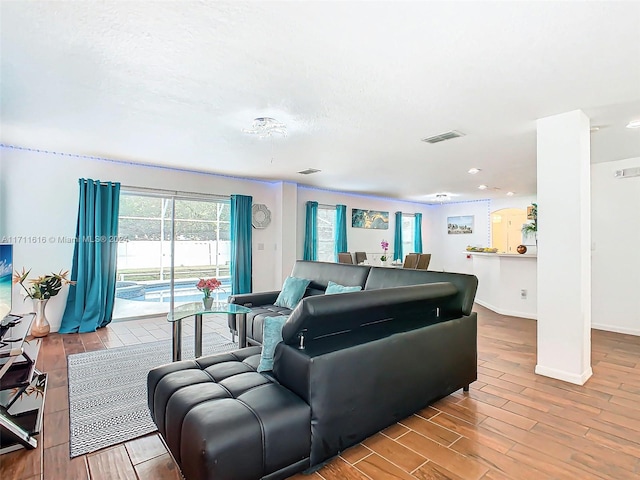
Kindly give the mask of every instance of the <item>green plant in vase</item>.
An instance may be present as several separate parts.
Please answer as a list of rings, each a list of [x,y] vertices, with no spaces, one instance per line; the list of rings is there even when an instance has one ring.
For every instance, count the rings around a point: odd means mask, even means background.
[[[529,223],[525,223],[522,227],[522,232],[525,237],[530,237],[533,235],[535,242],[537,248],[537,203],[532,203],[531,206],[532,207],[529,216],[533,221]]]

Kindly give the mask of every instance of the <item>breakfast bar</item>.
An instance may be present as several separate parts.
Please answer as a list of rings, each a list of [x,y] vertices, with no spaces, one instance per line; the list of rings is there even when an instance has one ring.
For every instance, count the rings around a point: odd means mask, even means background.
[[[480,281],[475,302],[500,314],[535,319],[537,318],[537,254],[517,254],[465,252],[473,258],[473,274],[477,276]]]

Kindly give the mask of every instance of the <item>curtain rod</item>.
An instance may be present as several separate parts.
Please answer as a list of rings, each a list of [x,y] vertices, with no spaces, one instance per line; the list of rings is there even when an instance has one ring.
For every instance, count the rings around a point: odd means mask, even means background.
[[[169,190],[146,187],[132,186],[121,184],[121,189],[130,192],[146,193],[158,195],[186,196],[206,198],[223,199],[229,200],[231,195],[220,195],[197,192],[182,191],[174,190]]]

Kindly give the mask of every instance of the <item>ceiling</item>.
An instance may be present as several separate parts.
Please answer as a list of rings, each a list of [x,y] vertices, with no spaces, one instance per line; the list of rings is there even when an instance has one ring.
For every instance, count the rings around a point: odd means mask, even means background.
[[[640,119],[640,2],[201,2],[104,2],[2,1],[0,8],[1,34],[1,140],[4,144],[254,178],[292,181],[316,187],[428,202],[436,193],[451,192],[457,201],[503,197],[508,190],[523,196],[536,193],[536,119],[581,108],[601,130],[592,134],[592,163],[640,156],[640,130],[624,128],[631,119]],[[260,137],[241,132],[263,115],[287,124],[288,136]],[[434,145],[420,139],[455,129],[467,135]],[[322,171],[305,177],[295,172],[311,167]],[[466,173],[472,166],[483,170],[475,176]],[[491,187],[480,192],[480,183]]]

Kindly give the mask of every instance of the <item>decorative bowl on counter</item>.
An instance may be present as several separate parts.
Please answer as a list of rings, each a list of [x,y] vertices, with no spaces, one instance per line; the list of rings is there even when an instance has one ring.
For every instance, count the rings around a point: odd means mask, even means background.
[[[467,246],[466,251],[472,252],[485,253],[497,253],[499,249],[495,248],[483,247],[479,247]]]

